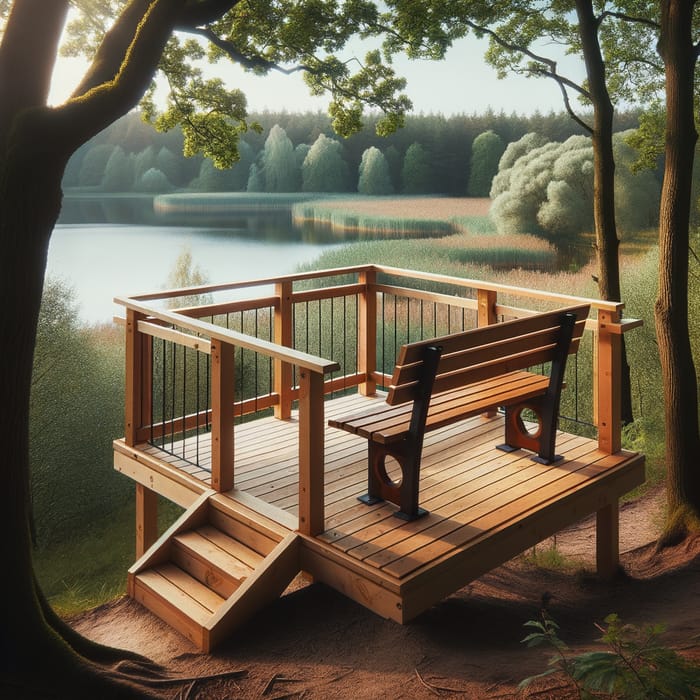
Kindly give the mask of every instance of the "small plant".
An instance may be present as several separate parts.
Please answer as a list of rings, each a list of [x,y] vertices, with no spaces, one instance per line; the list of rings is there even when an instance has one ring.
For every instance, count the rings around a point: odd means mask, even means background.
[[[524,689],[534,681],[553,674],[562,674],[568,678],[582,700],[594,698],[614,698],[628,700],[655,699],[692,700],[700,695],[700,667],[684,658],[671,649],[660,644],[659,639],[665,630],[664,625],[647,625],[643,627],[623,623],[615,613],[605,617],[605,625],[595,625],[603,633],[599,641],[607,646],[606,650],[572,655],[569,648],[559,637],[559,625],[543,610],[540,620],[529,620],[524,626],[535,629],[521,641],[529,647],[548,645],[555,651],[545,672],[527,678],[520,683],[519,688]]]

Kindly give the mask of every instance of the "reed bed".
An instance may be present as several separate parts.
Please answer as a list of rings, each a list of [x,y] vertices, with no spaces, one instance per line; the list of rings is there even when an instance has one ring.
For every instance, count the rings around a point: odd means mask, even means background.
[[[245,213],[243,212],[289,211],[294,204],[310,199],[311,195],[300,193],[273,193],[217,192],[215,193],[181,193],[167,194],[156,196],[153,201],[153,207],[156,214],[162,215],[185,214],[213,214],[220,215]],[[319,196],[313,195],[315,199]]]
[[[311,224],[331,231],[339,235],[350,233],[361,238],[366,237],[404,238],[409,237],[439,237],[451,235],[460,229],[462,220],[487,216],[491,201],[486,198],[406,197],[350,197],[344,196],[294,204],[292,208],[292,220],[298,226]]]

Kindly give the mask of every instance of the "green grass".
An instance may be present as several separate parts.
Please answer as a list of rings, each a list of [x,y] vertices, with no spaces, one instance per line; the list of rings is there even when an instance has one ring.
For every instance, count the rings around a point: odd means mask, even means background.
[[[73,538],[58,543],[34,553],[35,570],[42,589],[54,609],[61,615],[67,615],[105,603],[125,593],[127,571],[135,560],[135,510],[134,499],[119,507],[101,522],[86,523],[85,528]],[[159,519],[159,530],[163,532],[182,511],[176,506],[160,498]]]

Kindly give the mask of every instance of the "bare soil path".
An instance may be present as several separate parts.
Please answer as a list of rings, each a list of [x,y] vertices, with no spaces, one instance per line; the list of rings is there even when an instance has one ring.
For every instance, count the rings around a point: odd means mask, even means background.
[[[579,561],[581,572],[569,568],[550,571],[533,566],[527,557],[519,557],[457,592],[405,627],[382,619],[323,585],[301,586],[266,610],[213,655],[199,654],[189,642],[133,601],[123,598],[71,619],[77,630],[96,640],[142,653],[167,667],[169,672],[200,676],[239,669],[245,673],[239,678],[204,680],[173,689],[171,697],[180,699],[273,698],[343,699],[504,698],[526,697],[567,699],[576,697],[560,678],[552,678],[519,695],[516,688],[521,679],[544,670],[550,653],[543,649],[527,649],[519,642],[525,635],[523,623],[538,616],[545,597],[551,616],[561,625],[561,635],[577,652],[594,647],[600,633],[593,624],[616,611],[625,622],[640,624],[662,621],[667,627],[665,643],[700,661],[700,651],[695,647],[700,630],[700,536],[658,555],[653,554],[663,503],[663,491],[657,489],[621,509],[621,551],[625,574],[612,584],[602,584],[584,572],[594,569],[594,518],[559,534],[555,541],[560,552]]]

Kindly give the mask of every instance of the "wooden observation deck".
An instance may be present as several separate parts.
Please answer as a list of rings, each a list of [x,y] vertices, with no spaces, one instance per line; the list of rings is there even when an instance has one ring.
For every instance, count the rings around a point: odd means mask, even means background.
[[[612,576],[618,564],[618,499],[644,480],[644,457],[620,448],[620,344],[622,333],[640,324],[620,319],[623,305],[380,266],[363,266],[116,299],[126,308],[126,436],[114,442],[115,468],[136,482],[137,560],[129,572],[129,594],[178,629],[200,648],[208,651],[281,593],[301,570],[385,617],[404,623],[477,577],[590,513],[597,513],[597,565],[600,576]],[[494,449],[503,439],[503,415],[480,415],[430,432],[424,439],[419,502],[430,514],[409,523],[394,517],[395,506],[382,502],[369,506],[356,500],[367,489],[367,443],[363,438],[327,427],[327,420],[381,402],[401,344],[582,303],[592,306],[578,353],[568,363],[556,445],[564,459],[546,466],[533,461],[524,449],[508,453]],[[185,507],[185,513],[162,535],[156,531],[158,495]]]

